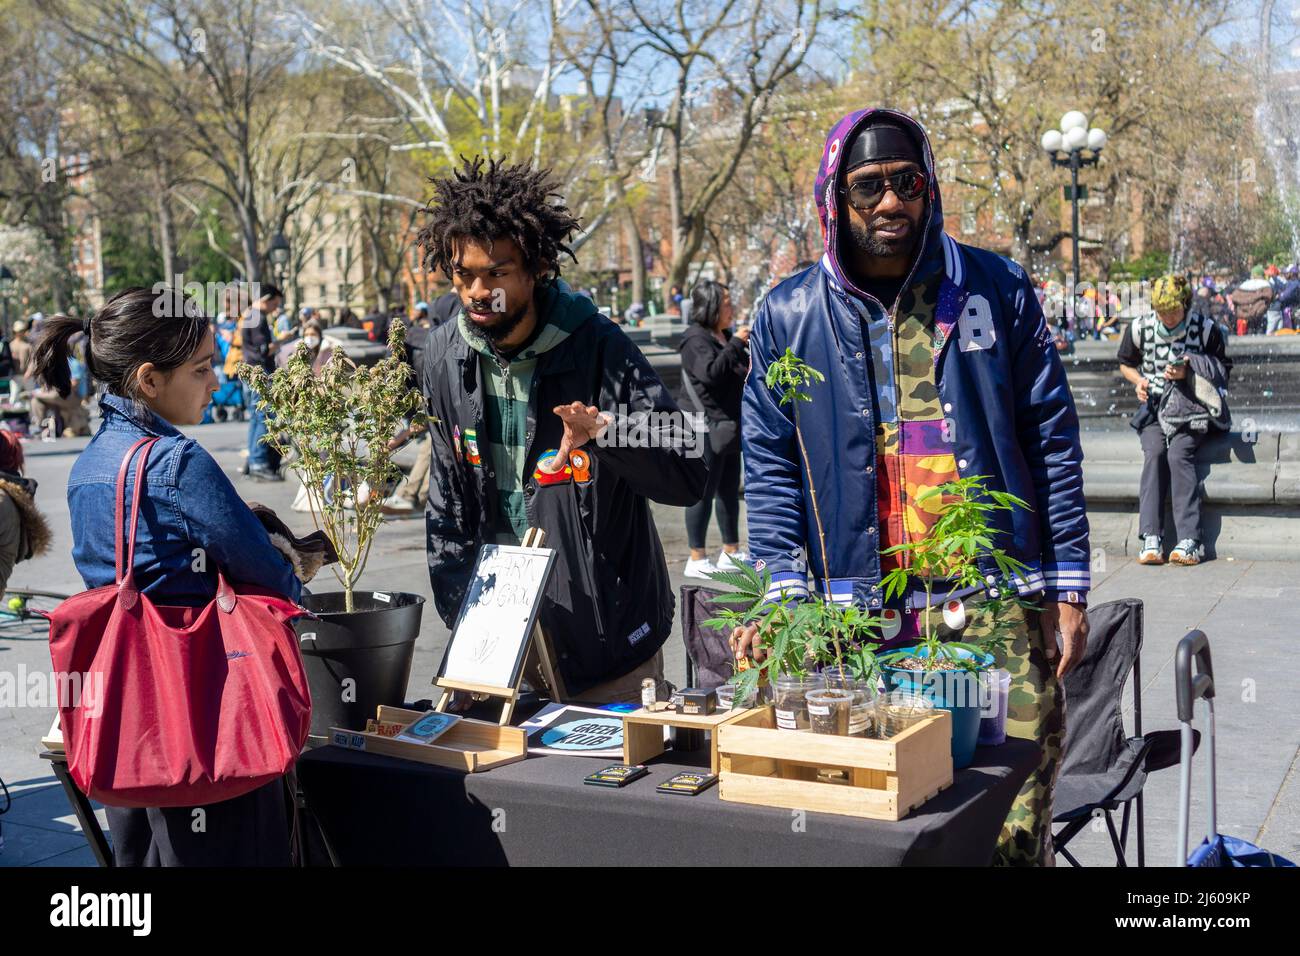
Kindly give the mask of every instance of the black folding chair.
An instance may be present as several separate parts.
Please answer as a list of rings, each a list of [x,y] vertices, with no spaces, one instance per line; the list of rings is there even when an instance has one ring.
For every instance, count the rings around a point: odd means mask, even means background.
[[[1098,815],[1104,817],[1118,866],[1127,866],[1126,853],[1131,811],[1136,808],[1137,866],[1146,866],[1142,791],[1148,774],[1179,763],[1179,732],[1171,729],[1142,734],[1140,655],[1143,637],[1143,603],[1136,599],[1122,599],[1088,609],[1090,632],[1084,659],[1065,679],[1067,740],[1054,795],[1054,823],[1064,824],[1054,835],[1054,850],[1074,866],[1081,866],[1066,845]],[[1131,679],[1133,700],[1133,736],[1125,734],[1122,712],[1124,687]],[[1112,814],[1123,811],[1118,831]]]

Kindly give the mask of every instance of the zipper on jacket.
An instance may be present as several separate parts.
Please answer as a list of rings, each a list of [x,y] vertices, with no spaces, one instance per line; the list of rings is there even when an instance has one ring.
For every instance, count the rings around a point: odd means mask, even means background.
[[[911,537],[908,531],[906,515],[906,478],[903,464],[905,451],[903,419],[900,411],[897,425],[899,477],[898,496],[900,523],[903,539],[900,543],[910,543]],[[892,386],[895,391],[895,408],[901,408],[901,386],[899,373],[900,357],[894,332],[896,326],[897,298],[894,305],[887,314],[891,348],[893,353]],[[910,555],[906,552],[899,552],[900,567],[912,567]]]

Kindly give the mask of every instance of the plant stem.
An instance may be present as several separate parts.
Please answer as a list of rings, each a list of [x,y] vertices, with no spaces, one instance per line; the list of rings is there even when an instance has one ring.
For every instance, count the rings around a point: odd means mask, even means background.
[[[802,436],[798,404],[796,401],[794,410],[796,435],[808,481],[814,516],[818,534],[824,578],[827,590],[827,599],[831,599],[830,589],[829,565],[826,553],[824,527],[821,520],[810,462]],[[835,651],[837,664],[843,669],[842,649],[833,630],[832,641]]]

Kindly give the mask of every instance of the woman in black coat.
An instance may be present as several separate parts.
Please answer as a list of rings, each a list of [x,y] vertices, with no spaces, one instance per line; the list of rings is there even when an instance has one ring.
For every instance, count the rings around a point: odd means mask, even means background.
[[[732,333],[733,311],[728,289],[717,281],[701,280],[691,292],[690,323],[679,346],[683,373],[679,403],[682,409],[704,414],[709,432],[701,437],[704,457],[708,470],[708,481],[701,501],[685,510],[690,557],[684,572],[687,577],[706,578],[713,570],[730,570],[736,562],[748,561],[748,554],[739,549],[739,491],[741,466],[739,426],[742,390],[749,364],[748,327]],[[715,503],[723,547],[716,563],[709,560],[706,550],[707,526]]]

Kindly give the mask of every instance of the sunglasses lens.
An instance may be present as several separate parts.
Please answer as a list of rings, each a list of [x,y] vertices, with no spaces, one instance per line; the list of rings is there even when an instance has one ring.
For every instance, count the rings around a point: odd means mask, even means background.
[[[924,173],[917,171],[909,171],[887,178],[860,180],[852,184],[848,191],[849,200],[854,207],[863,210],[872,208],[880,202],[884,194],[886,183],[893,189],[900,199],[907,201],[913,201],[923,195],[928,181]]]
[[[913,201],[922,195],[926,186],[926,178],[922,172],[911,172],[899,176],[896,185],[899,197],[907,201]]]
[[[883,195],[884,189],[884,179],[872,179],[855,182],[849,189],[849,197],[852,204],[859,209],[868,208],[877,204]]]

